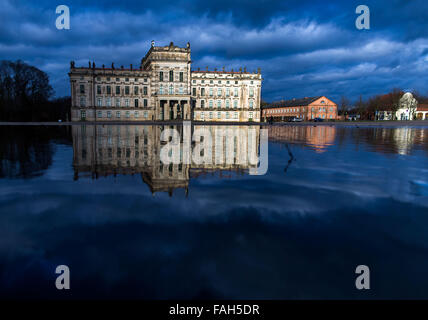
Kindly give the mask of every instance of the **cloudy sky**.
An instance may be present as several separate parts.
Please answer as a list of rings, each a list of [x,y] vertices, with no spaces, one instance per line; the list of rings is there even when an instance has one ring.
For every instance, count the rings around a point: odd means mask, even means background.
[[[150,41],[155,40],[157,45],[167,45],[171,41],[183,47],[189,40],[192,48],[193,68],[233,68],[246,67],[251,71],[261,67],[264,80],[262,89],[263,99],[270,101],[308,96],[325,95],[338,102],[342,94],[355,101],[361,93],[365,97],[375,94],[387,92],[394,87],[428,93],[428,2],[424,0],[351,1],[291,0],[283,1],[261,0],[180,0],[172,1],[160,0],[152,1],[138,0],[106,1],[80,0],[55,1],[41,0],[0,0],[0,59],[21,60],[34,65],[48,73],[57,96],[69,95],[68,72],[69,60],[75,60],[77,65],[87,66],[89,60],[95,60],[96,64],[138,65],[150,46]],[[56,7],[62,4],[69,6],[71,14],[71,30],[56,30]],[[370,30],[358,30],[355,26],[356,15],[355,10],[360,3],[370,7]]]

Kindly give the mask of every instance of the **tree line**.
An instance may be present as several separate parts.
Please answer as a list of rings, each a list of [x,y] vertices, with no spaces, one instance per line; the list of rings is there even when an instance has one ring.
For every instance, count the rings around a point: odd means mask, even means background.
[[[54,91],[49,83],[49,78],[46,73],[33,66],[27,64],[20,60],[15,61],[1,60],[0,63],[0,121],[50,121],[67,120],[70,108],[70,97],[52,99]]]
[[[394,112],[398,110],[399,106],[399,102],[401,98],[405,92],[398,88],[393,88],[389,93],[376,95],[370,97],[364,100],[360,94],[360,98],[352,104],[349,99],[344,96],[341,97],[341,100],[338,106],[339,110],[339,115],[360,115],[360,120],[375,120],[376,111],[390,111]],[[423,95],[416,91],[413,91],[412,93],[415,99],[420,103],[428,103],[428,97]]]

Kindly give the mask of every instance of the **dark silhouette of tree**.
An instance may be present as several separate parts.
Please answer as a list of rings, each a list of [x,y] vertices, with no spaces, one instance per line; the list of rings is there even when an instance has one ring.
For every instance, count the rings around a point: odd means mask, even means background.
[[[339,108],[339,114],[342,115],[346,114],[347,111],[350,107],[350,101],[344,96],[342,96]]]
[[[42,111],[48,107],[48,102],[53,93],[53,90],[49,83],[48,75],[44,72],[19,60],[15,62],[11,61],[3,60],[0,63],[0,120],[7,121],[27,121],[38,120]]]

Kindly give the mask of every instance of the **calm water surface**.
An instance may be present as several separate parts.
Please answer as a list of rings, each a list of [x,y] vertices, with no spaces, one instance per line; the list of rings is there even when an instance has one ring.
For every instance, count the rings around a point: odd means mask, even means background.
[[[69,127],[0,127],[0,297],[32,298],[124,298],[164,299],[173,298],[277,299],[332,298],[428,298],[428,128],[368,128],[321,126],[269,127],[268,170],[265,175],[249,175],[247,166],[234,163],[225,165],[160,165],[159,158],[161,126],[83,126]],[[355,267],[361,264],[369,265],[371,272],[371,290],[362,292],[355,289]],[[55,290],[55,267],[61,264],[69,265],[71,272],[71,291]],[[254,128],[259,135],[260,128],[239,127],[238,149],[248,143],[247,131]]]

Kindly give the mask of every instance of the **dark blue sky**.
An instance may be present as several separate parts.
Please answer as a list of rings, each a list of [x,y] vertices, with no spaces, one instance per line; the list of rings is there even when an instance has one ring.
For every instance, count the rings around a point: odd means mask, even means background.
[[[395,87],[428,94],[428,0],[352,1],[305,1],[237,0],[195,1],[189,0],[123,1],[101,1],[79,0],[61,2],[42,0],[0,0],[0,59],[21,59],[40,68],[49,74],[57,96],[69,95],[68,70],[70,60],[75,60],[77,65],[87,65],[89,60],[95,60],[96,64],[137,65],[150,47],[150,41],[154,39],[157,45],[167,45],[170,41],[183,46],[189,41],[192,48],[193,68],[233,68],[246,67],[251,71],[261,66],[264,80],[263,87],[263,98],[268,101],[308,96],[325,95],[338,102],[343,94],[354,100],[361,94],[365,97],[380,93],[385,93]],[[69,5],[71,12],[71,30],[57,30],[55,26],[55,8],[61,4]],[[368,5],[371,11],[371,30],[357,30],[355,26],[355,8],[360,4]]]

